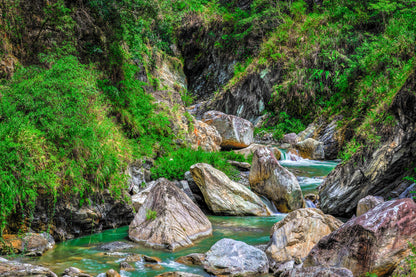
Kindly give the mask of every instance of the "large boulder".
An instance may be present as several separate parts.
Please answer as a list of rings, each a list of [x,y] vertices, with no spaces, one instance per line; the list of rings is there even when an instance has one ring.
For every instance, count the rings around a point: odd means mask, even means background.
[[[0,276],[6,276],[15,277],[22,276],[45,277],[57,277],[57,275],[47,268],[39,266],[11,261],[8,261],[4,259],[0,258]]]
[[[403,179],[407,176],[412,176],[414,167],[410,166],[416,159],[416,96],[414,92],[416,87],[416,78],[415,73],[410,75],[407,81],[401,90],[395,96],[388,112],[394,116],[397,123],[393,126],[384,126],[385,130],[381,135],[380,143],[373,146],[369,143],[347,161],[343,164],[338,166],[330,173],[321,186],[319,194],[321,203],[320,206],[323,211],[330,214],[345,217],[351,216],[355,213],[358,201],[368,195],[381,196],[385,199],[396,198],[408,188],[413,182]]]
[[[251,155],[254,154],[254,153],[257,149],[265,147],[264,145],[254,143],[249,146],[245,148],[237,150],[234,150],[234,152],[240,154],[244,155],[245,158],[248,158],[250,154]],[[273,152],[274,155],[277,160],[280,160],[281,156],[281,154],[280,150],[276,147],[269,147]]]
[[[206,258],[203,262],[204,269],[208,272],[216,275],[239,276],[250,276],[267,273],[269,264],[266,254],[258,248],[249,245],[243,242],[225,238],[214,244],[206,254]]]
[[[249,176],[251,188],[257,193],[265,196],[272,201],[273,201],[278,210],[285,213],[301,208],[305,207],[305,204],[300,186],[295,176],[289,171],[280,165],[276,159],[272,151],[265,147],[256,150],[253,157],[252,165]]]
[[[373,208],[378,205],[384,202],[384,198],[380,197],[371,196],[370,195],[362,199],[358,202],[356,216],[359,216],[365,213]]]
[[[157,182],[153,181],[144,185],[146,186],[144,187],[137,193],[131,196],[132,205],[137,212],[144,203],[147,198],[148,195],[156,183]]]
[[[8,252],[16,254],[23,254],[27,256],[39,256],[49,249],[53,247],[54,241],[52,245],[48,240],[48,236],[46,239],[45,235],[34,233],[27,233],[22,236],[20,235],[3,235],[4,242],[0,244],[0,252],[3,254],[12,254]]]
[[[400,199],[402,200],[389,201],[379,205],[361,216],[352,219],[343,225],[337,230],[320,240],[310,252],[306,258],[304,263],[304,267],[321,265],[329,267],[333,266],[349,268],[355,276],[360,276],[366,274],[366,272],[377,274],[377,276],[385,276],[391,274],[401,260],[410,254],[408,243],[416,241],[416,204],[410,199]]]
[[[214,126],[210,125],[199,120],[194,120],[193,124],[193,128],[189,135],[191,143],[191,147],[196,150],[196,149],[200,148],[206,151],[212,152],[213,151],[218,151],[221,149],[220,146],[222,141],[222,137]]]
[[[190,169],[194,180],[199,187],[210,210],[216,214],[231,215],[247,215],[266,216],[270,215],[270,212],[259,196],[254,193],[244,186],[229,179],[227,175],[208,164],[202,163],[194,164]]]
[[[212,234],[212,228],[209,220],[187,195],[166,179],[159,179],[150,192],[145,202],[136,215],[129,227],[129,237],[132,241],[143,243],[147,246],[158,248],[165,248],[173,251],[180,247],[193,245],[192,241],[200,237],[206,236]]]
[[[248,147],[253,141],[253,134],[254,128],[253,124],[249,121],[239,117],[232,115],[228,115],[221,112],[215,111],[209,111],[203,114],[202,121],[215,127],[221,136],[222,137],[221,148],[231,148],[236,149]]]
[[[320,210],[312,208],[306,208],[294,211],[290,213],[281,221],[275,224],[271,231],[271,239],[265,252],[272,261],[277,264],[280,264],[290,260],[305,258],[316,243],[323,237],[338,229],[343,223],[339,220],[330,215],[326,215]]]
[[[298,150],[301,157],[307,159],[319,160],[323,160],[325,157],[324,149],[323,147],[323,143],[311,138],[309,138],[305,140],[297,143],[296,145],[295,143],[295,148]]]

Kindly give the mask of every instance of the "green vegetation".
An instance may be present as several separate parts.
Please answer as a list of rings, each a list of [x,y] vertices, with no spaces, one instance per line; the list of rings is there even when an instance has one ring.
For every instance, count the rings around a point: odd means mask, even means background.
[[[222,171],[232,179],[236,179],[240,173],[226,161],[230,160],[242,162],[247,162],[243,155],[237,154],[233,152],[205,152],[202,150],[194,150],[186,148],[182,148],[171,152],[167,155],[156,160],[154,167],[151,169],[152,173],[152,177],[154,179],[163,177],[172,180],[184,180],[184,173],[189,170],[192,165],[198,163],[206,163],[210,164],[217,169]]]
[[[146,220],[152,221],[156,219],[157,217],[157,211],[151,210],[152,209],[147,209],[146,212]]]
[[[302,131],[306,128],[304,124],[299,119],[291,117],[285,112],[281,112],[278,116],[273,117],[273,120],[279,122],[276,124],[271,124],[267,122],[263,125],[272,125],[268,127],[256,128],[255,130],[255,134],[260,134],[264,132],[272,133],[274,139],[279,140],[286,134],[291,133],[298,133]]]

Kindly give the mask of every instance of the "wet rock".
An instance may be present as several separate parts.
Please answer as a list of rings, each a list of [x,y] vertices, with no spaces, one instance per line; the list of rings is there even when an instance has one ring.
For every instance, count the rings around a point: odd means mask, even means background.
[[[134,271],[135,269],[134,267],[127,262],[123,261],[125,262],[121,262],[120,265],[120,270],[127,271]]]
[[[288,133],[290,134],[285,134],[283,137],[282,141],[283,143],[287,143],[293,145],[294,145],[299,142],[300,142],[300,138],[298,137],[296,133]]]
[[[119,241],[117,241],[108,243],[98,246],[97,249],[101,251],[112,251],[110,252],[118,251],[131,248],[135,246],[130,243],[127,243]]]
[[[174,261],[176,261],[176,262],[187,265],[202,265],[204,260],[205,260],[205,254],[199,253],[193,253],[188,255],[180,257]]]
[[[153,270],[163,270],[164,268],[162,265],[158,264],[150,263],[152,264],[145,264],[144,266],[148,268],[151,268]]]
[[[410,176],[413,172],[413,167],[409,167],[416,159],[416,96],[414,92],[416,85],[416,79],[413,73],[408,79],[402,89],[395,96],[389,112],[394,115],[397,123],[390,132],[386,132],[382,137],[377,147],[369,145],[352,157],[349,161],[342,165],[338,165],[328,176],[320,188],[320,193],[321,208],[324,212],[343,217],[348,217],[354,215],[359,200],[369,195],[377,196],[381,196],[385,199],[396,198],[408,188],[413,182],[402,179],[406,176]]]
[[[106,272],[106,277],[121,277],[119,273],[113,269],[111,269]]]
[[[143,259],[145,262],[152,263],[160,263],[163,261],[160,258],[156,257],[149,256],[143,255]]]
[[[299,209],[290,213],[281,221],[280,221],[273,226],[271,232],[271,239],[265,252],[273,263],[277,265],[296,259],[301,259],[305,258],[316,243],[323,237],[338,229],[343,223],[339,220],[330,215],[326,215],[318,209],[309,208],[307,209]]]
[[[194,274],[186,272],[166,272],[156,276],[157,277],[203,277],[200,275]]]
[[[376,206],[384,202],[383,198],[381,197],[368,196],[362,199],[358,202],[356,215],[357,217],[365,213]]]
[[[195,181],[203,193],[205,201],[210,209],[216,214],[235,215],[248,215],[265,216],[270,215],[270,212],[266,206],[259,197],[247,188],[242,185],[231,180],[222,172],[212,167],[210,164],[199,163],[192,166],[190,170]]]
[[[105,256],[120,257],[128,256],[128,253],[116,252],[105,252],[104,254]]]
[[[315,266],[317,267],[299,268],[295,268],[291,270],[283,272],[280,276],[281,277],[353,277],[353,275],[351,271],[345,268],[333,267],[327,267]]]
[[[44,267],[38,266],[22,263],[4,260],[2,259],[0,262],[0,276],[7,276],[14,277],[23,276],[46,277],[56,277],[58,276],[49,269]]]
[[[324,149],[323,147],[323,143],[315,140],[311,138],[306,139],[306,140],[299,142],[294,147],[298,150],[301,157],[306,159],[319,160],[323,160],[325,157]]]
[[[221,136],[222,137],[221,148],[229,148],[236,149],[248,147],[253,141],[253,135],[254,127],[252,123],[242,118],[236,116],[224,114],[224,113],[216,111],[209,111],[204,114],[202,120],[204,122],[215,127]]]
[[[349,268],[355,276],[361,276],[367,272],[376,274],[380,276],[390,275],[402,259],[409,255],[410,250],[407,242],[416,240],[416,204],[410,199],[403,199],[394,201],[388,201],[377,206],[361,216],[352,219],[326,237],[322,238],[305,259],[304,267],[321,265],[329,267],[334,266]]]
[[[172,183],[165,179],[159,179],[157,183],[150,192],[144,204],[139,210],[129,228],[129,237],[132,241],[143,243],[147,246],[158,248],[165,248],[171,250],[175,250],[178,248],[193,245],[192,241],[198,238],[212,234],[212,229],[211,224],[208,219],[197,206],[193,203],[189,197]],[[151,213],[155,213],[155,218],[148,214]]]
[[[280,165],[274,156],[272,151],[265,147],[257,149],[254,155],[249,177],[251,188],[260,195],[263,195],[273,202],[278,210],[285,213],[301,208],[305,207],[305,203],[303,199],[302,191],[296,178],[292,173]]]
[[[65,268],[63,275],[63,277],[92,277],[91,275],[84,273],[79,269],[74,267],[70,267],[66,269]]]
[[[245,158],[248,158],[249,155],[254,154],[255,151],[260,148],[264,148],[265,147],[264,145],[256,144],[251,144],[249,147],[238,150],[234,150],[235,153],[237,153],[241,154],[245,156]],[[281,159],[281,154],[280,150],[276,147],[268,147],[273,153],[276,159],[279,160]]]
[[[139,254],[131,254],[133,255],[128,255],[130,256],[126,257],[125,261],[128,262],[135,262],[142,261],[144,256],[145,255]]]
[[[215,243],[207,253],[205,261],[203,262],[204,268],[207,272],[217,275],[240,276],[251,276],[257,274],[263,274],[268,272],[269,263],[266,254],[260,250],[243,242],[225,238]]]
[[[196,150],[200,147],[202,149],[209,152],[218,151],[221,149],[220,146],[222,142],[222,137],[214,126],[210,125],[199,120],[194,120],[193,125],[194,129],[190,132],[191,147]]]
[[[50,242],[42,234],[32,233],[27,233],[22,236],[18,235],[3,235],[4,243],[0,243],[0,250],[2,254],[10,254],[10,252],[17,254],[23,254],[27,256],[40,256],[51,247]]]

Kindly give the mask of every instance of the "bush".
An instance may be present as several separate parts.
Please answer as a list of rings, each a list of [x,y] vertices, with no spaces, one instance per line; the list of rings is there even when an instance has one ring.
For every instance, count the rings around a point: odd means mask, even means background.
[[[168,154],[167,156],[157,159],[154,166],[151,170],[153,179],[164,177],[170,180],[184,180],[184,173],[189,170],[191,166],[197,163],[205,163],[210,164],[217,169],[223,172],[232,179],[236,179],[240,173],[234,167],[227,162],[227,160],[233,160],[243,162],[247,161],[244,156],[233,152],[206,152],[202,150],[194,150],[186,148],[182,148]]]

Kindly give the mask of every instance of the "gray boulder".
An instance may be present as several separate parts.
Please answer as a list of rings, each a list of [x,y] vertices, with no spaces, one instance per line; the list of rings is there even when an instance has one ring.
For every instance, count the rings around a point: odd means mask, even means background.
[[[49,269],[44,267],[28,264],[10,261],[6,261],[2,260],[0,262],[0,276],[4,276],[17,277],[22,276],[45,277],[56,277],[58,276]]]
[[[210,221],[185,193],[178,188],[172,183],[165,179],[160,179],[151,190],[145,202],[136,215],[129,227],[129,237],[132,241],[143,243],[147,246],[155,248],[165,248],[173,251],[178,248],[193,245],[192,241],[201,237],[211,235],[212,229]]]
[[[257,248],[249,245],[243,242],[225,238],[219,241],[212,246],[210,250],[206,253],[206,257],[203,263],[204,269],[208,272],[217,275],[240,276],[250,276],[258,274],[258,275],[267,273],[269,264],[266,254]]]
[[[381,197],[376,197],[370,195],[364,198],[363,198],[358,202],[356,215],[357,217],[365,213],[373,208],[378,205],[384,202],[383,198]]]

